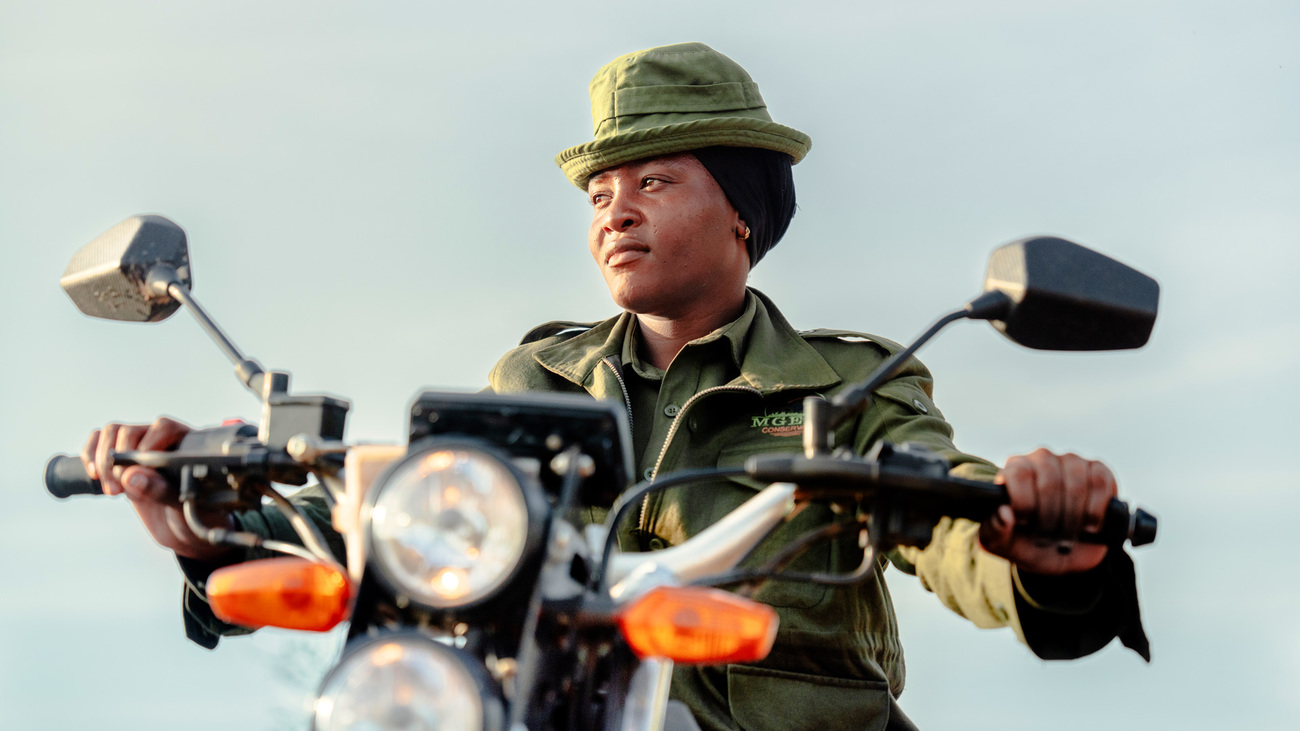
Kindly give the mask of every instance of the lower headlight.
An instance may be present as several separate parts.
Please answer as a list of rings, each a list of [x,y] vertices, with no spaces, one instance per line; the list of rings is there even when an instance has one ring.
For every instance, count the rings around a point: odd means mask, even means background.
[[[469,655],[416,634],[395,634],[367,640],[349,650],[324,680],[313,711],[313,731],[433,729],[444,731],[499,731],[503,722],[503,708],[499,696],[490,686],[485,671]]]
[[[540,537],[543,508],[529,503],[542,499],[534,484],[524,485],[526,479],[507,459],[477,445],[462,443],[441,443],[413,452],[388,470],[368,496],[365,515],[370,561],[393,590],[428,608],[440,609],[467,606],[488,598],[508,583],[528,554],[529,543]]]

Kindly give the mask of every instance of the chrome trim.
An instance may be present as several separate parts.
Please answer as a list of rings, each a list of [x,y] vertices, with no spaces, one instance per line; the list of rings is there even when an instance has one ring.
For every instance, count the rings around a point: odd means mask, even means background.
[[[613,553],[606,574],[609,584],[615,584],[627,577],[642,564],[652,563],[671,571],[679,581],[686,582],[732,569],[784,518],[794,509],[795,503],[793,499],[796,487],[793,483],[775,483],[761,491],[719,521],[679,545],[648,553]]]
[[[620,723],[620,731],[662,731],[664,725],[671,678],[674,664],[670,658],[646,658],[636,671],[630,683],[625,700],[623,713]]]

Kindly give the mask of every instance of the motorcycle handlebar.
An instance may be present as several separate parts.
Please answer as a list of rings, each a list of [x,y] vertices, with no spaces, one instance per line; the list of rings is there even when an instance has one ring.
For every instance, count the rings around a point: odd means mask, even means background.
[[[102,495],[103,489],[100,481],[90,479],[80,458],[64,454],[56,454],[47,462],[45,472],[45,485],[48,492],[55,498],[62,499],[81,494]]]
[[[790,482],[835,493],[850,495],[861,492],[886,492],[919,506],[928,504],[939,514],[982,522],[1009,500],[1005,486],[902,468],[892,468],[871,460],[848,460],[831,457],[804,458],[785,455],[762,455],[749,458],[744,469],[753,478],[770,482]],[[1080,535],[1078,539],[1085,542],[1119,546],[1126,542],[1135,547],[1154,542],[1158,526],[1157,518],[1140,507],[1132,508],[1119,498],[1112,498],[1107,507],[1102,527],[1098,533]]]

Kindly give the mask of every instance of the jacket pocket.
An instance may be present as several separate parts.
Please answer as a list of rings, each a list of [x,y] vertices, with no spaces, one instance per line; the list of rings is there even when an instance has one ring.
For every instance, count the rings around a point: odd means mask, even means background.
[[[727,667],[728,699],[732,716],[744,731],[809,731],[829,729],[850,729],[866,731],[880,731],[887,728],[890,712],[890,692],[886,681],[848,679],[739,665]]]

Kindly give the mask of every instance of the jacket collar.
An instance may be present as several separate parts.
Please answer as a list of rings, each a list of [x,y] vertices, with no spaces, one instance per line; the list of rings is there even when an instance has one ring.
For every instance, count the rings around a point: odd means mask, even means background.
[[[755,388],[765,395],[785,390],[823,390],[838,384],[842,380],[820,354],[793,329],[766,295],[750,287],[746,295],[746,309],[738,320],[687,345],[698,344],[726,338],[740,375],[729,384]],[[599,397],[604,395],[595,375],[603,358],[621,355],[634,315],[625,312],[577,336],[540,350],[534,356],[540,365]]]

